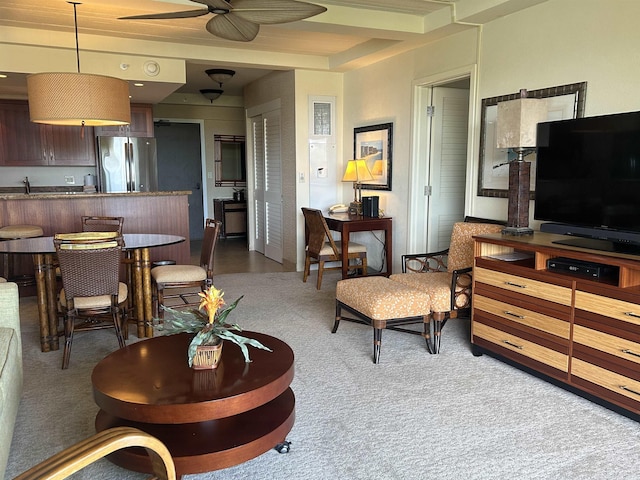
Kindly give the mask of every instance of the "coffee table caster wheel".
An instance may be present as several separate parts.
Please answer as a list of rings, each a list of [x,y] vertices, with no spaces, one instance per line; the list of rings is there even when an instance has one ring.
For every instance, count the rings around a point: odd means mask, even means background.
[[[278,453],[282,454],[289,453],[291,444],[292,443],[288,441],[284,441],[284,442],[277,444],[274,448]]]

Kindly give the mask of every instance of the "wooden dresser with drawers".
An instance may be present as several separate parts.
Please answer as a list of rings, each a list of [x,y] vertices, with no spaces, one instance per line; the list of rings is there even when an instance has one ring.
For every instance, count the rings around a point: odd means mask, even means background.
[[[489,353],[563,385],[576,392],[636,419],[640,419],[640,256],[636,255],[574,247],[553,243],[566,237],[537,231],[533,236],[514,237],[497,234],[476,237],[473,283],[472,341],[474,354]],[[548,266],[561,261],[562,267],[554,269]],[[597,266],[597,268],[577,268],[573,265]]]

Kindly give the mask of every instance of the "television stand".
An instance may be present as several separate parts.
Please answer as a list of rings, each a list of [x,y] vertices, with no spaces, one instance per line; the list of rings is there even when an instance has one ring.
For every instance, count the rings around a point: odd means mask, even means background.
[[[640,257],[624,253],[607,251],[562,244],[568,240],[581,243],[596,239],[569,237],[535,231],[532,236],[520,237],[492,234],[473,237],[475,258],[473,272],[471,333],[474,354],[488,353],[542,377],[632,418],[640,422]],[[595,278],[547,268],[549,262],[559,258],[599,265],[616,273]]]
[[[564,245],[601,251],[613,252],[634,255],[640,255],[640,245],[632,243],[622,242],[611,240],[582,237],[572,237],[570,238],[553,241],[554,244]]]

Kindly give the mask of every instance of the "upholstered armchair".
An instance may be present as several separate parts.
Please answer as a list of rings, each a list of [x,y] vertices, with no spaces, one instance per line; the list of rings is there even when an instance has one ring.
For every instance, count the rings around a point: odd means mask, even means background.
[[[441,329],[449,318],[469,317],[471,308],[472,267],[474,258],[473,236],[500,232],[504,227],[503,222],[485,223],[476,223],[477,219],[471,221],[459,222],[454,224],[449,248],[438,252],[418,254],[407,254],[402,256],[402,273],[390,275],[391,279],[425,292],[431,297],[431,309],[430,332],[425,336],[430,353],[438,353],[440,346],[440,337]]]

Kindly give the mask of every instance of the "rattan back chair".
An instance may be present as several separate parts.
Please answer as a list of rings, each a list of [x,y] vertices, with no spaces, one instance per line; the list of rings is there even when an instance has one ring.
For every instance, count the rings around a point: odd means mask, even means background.
[[[167,300],[176,299],[177,302],[170,301],[172,308],[192,307],[199,305],[200,297],[196,294],[212,285],[213,281],[215,249],[222,225],[222,221],[211,219],[206,219],[199,265],[163,265],[152,268],[151,273],[155,315],[160,318],[164,317],[163,308],[166,304]],[[175,293],[166,293],[171,289],[180,289]]]
[[[324,269],[329,270],[342,269],[341,265],[332,267],[325,267],[325,262],[337,262],[342,260],[341,244],[335,242],[321,211],[317,209],[312,209],[303,207],[302,210],[305,220],[305,235],[306,239],[305,252],[305,266],[303,276],[303,282],[306,282],[310,272],[310,267],[312,263],[318,263],[318,275],[316,288],[320,290]],[[359,243],[348,241],[348,260],[356,259],[362,262],[353,268],[362,269],[362,275],[367,275],[367,250],[365,245]]]
[[[82,232],[116,232],[122,235],[122,230],[124,219],[124,217],[104,216],[81,216],[82,226]]]
[[[54,244],[59,264],[63,288],[60,292],[59,303],[64,319],[64,330],[65,342],[62,369],[68,368],[74,332],[79,331],[109,328],[114,328],[119,346],[124,348],[125,342],[122,332],[122,327],[127,311],[122,307],[126,304],[128,291],[126,284],[119,282],[120,265],[122,253],[122,237],[115,232],[111,235],[100,235],[92,232],[80,234],[59,234],[54,237]]]

